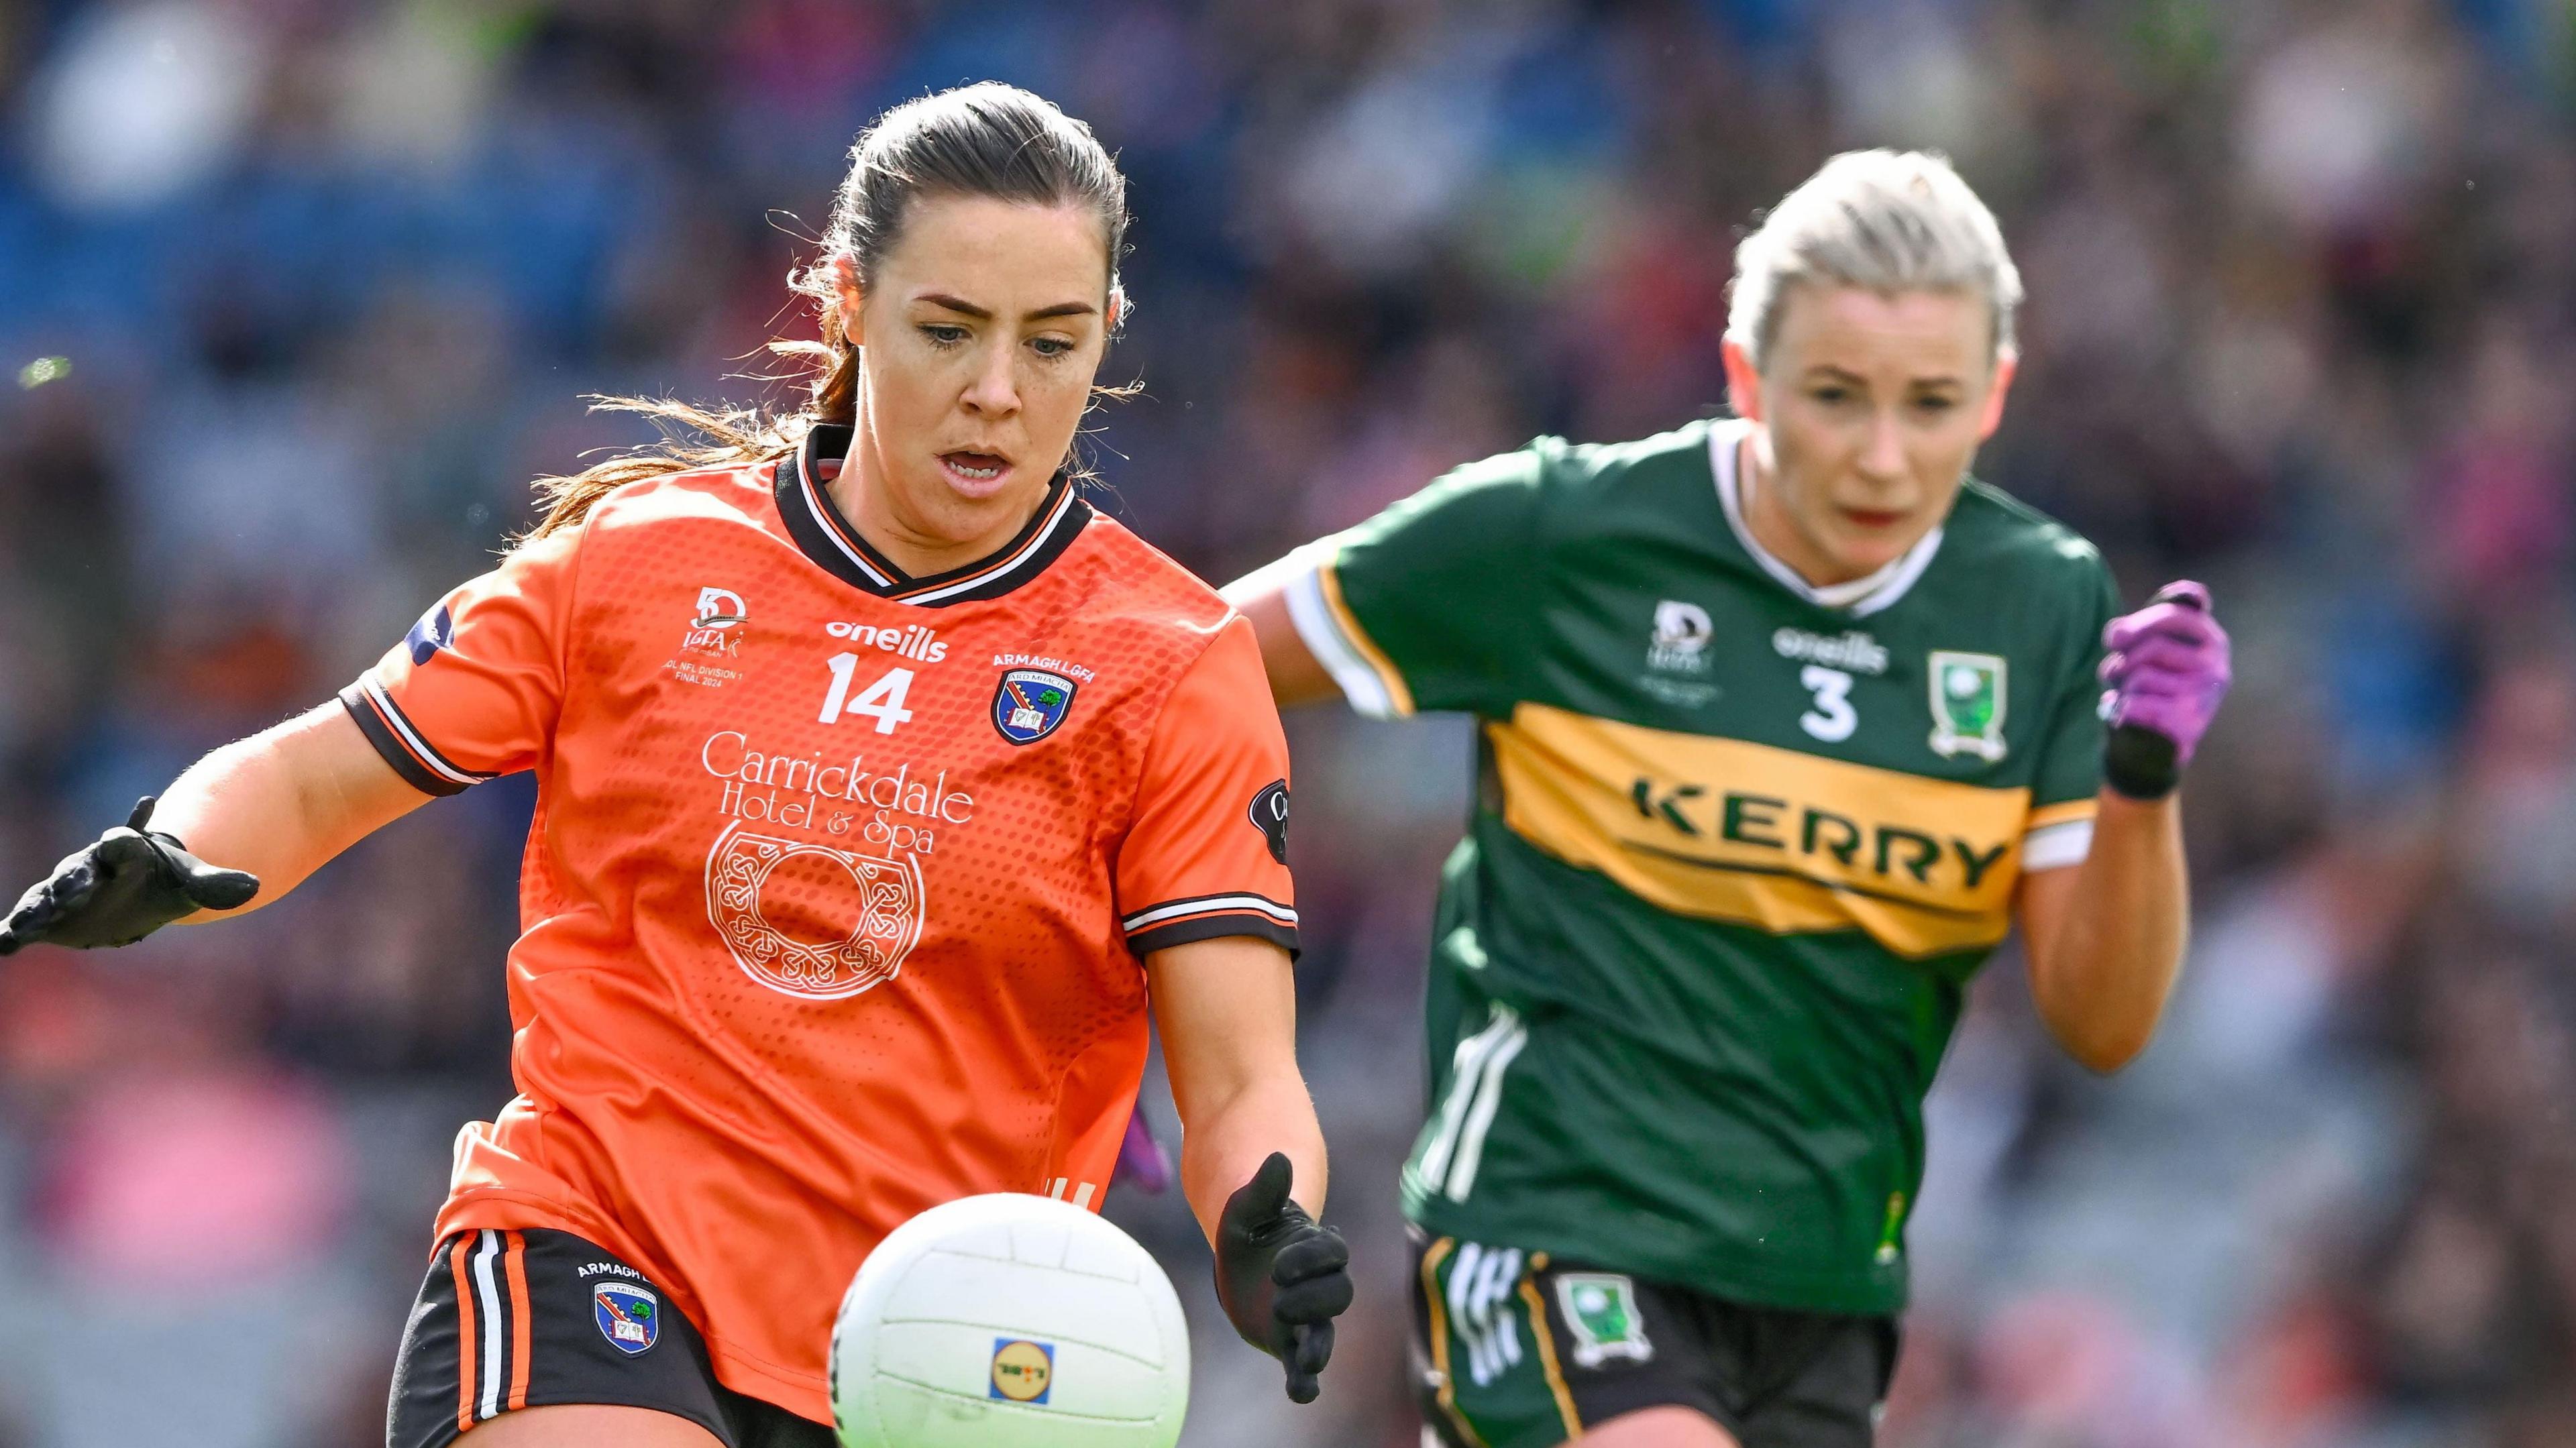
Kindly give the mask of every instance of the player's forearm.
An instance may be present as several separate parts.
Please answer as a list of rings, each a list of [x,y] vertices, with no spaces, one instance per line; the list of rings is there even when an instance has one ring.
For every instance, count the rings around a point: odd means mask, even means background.
[[[198,923],[245,913],[280,899],[317,869],[368,833],[427,801],[384,764],[336,701],[213,751],[184,772],[163,794],[152,825],[177,837],[207,863],[254,873],[261,881],[258,894],[238,911],[193,913],[177,923]]]
[[[1325,1143],[1302,1077],[1293,1070],[1266,1074],[1224,1100],[1184,1105],[1181,1174],[1185,1196],[1212,1242],[1227,1198],[1246,1184],[1272,1152],[1286,1153],[1294,1167],[1292,1198],[1318,1219],[1326,1203],[1327,1167]]]
[[[2054,1037],[2076,1059],[2095,1071],[2114,1071],[2138,1055],[2151,1037],[2179,975],[2188,932],[2189,900],[2178,794],[2151,802],[2132,800],[2106,789],[2102,795],[2090,854],[2080,869],[2062,921],[2045,941],[2034,941],[2031,975],[2037,1008]]]

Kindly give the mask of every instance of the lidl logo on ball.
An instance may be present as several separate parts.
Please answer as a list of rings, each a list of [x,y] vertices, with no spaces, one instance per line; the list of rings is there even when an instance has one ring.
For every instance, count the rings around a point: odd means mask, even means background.
[[[1012,1338],[996,1338],[987,1396],[994,1399],[1042,1406],[1047,1404],[1052,1385],[1052,1344]]]
[[[640,1354],[650,1349],[658,1339],[658,1303],[653,1293],[643,1288],[623,1283],[606,1283],[593,1288],[594,1315],[599,1329],[611,1344],[628,1355]]]

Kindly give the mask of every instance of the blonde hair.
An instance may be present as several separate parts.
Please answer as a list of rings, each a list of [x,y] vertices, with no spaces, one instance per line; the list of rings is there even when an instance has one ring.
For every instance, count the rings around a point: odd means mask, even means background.
[[[1940,153],[1874,149],[1839,153],[1784,198],[1736,248],[1727,333],[1760,369],[1776,336],[1786,296],[1796,283],[1856,286],[1886,295],[1919,291],[1965,292],[1985,301],[1992,323],[1992,357],[2015,346],[2014,316],[2024,297],[2022,283],[1992,212]]]

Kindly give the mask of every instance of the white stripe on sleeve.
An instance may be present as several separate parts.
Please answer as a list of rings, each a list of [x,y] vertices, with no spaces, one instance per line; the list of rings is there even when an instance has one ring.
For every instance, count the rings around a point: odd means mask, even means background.
[[[1396,704],[1379,675],[1344,633],[1322,591],[1320,572],[1338,552],[1333,540],[1327,539],[1298,548],[1285,560],[1294,570],[1283,593],[1293,625],[1310,652],[1339,685],[1353,709],[1364,716],[1381,719],[1398,717]]]
[[[2031,829],[2024,837],[2021,867],[2024,874],[2079,865],[2088,857],[2094,831],[2094,820],[2076,819]]]

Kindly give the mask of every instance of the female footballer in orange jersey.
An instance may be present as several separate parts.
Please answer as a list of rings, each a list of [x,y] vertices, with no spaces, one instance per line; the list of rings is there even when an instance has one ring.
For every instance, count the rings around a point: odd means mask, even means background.
[[[214,919],[275,899],[360,837],[438,796],[523,768],[540,778],[509,975],[516,1099],[463,1132],[429,1270],[400,1349],[388,1435],[393,1447],[623,1444],[627,1448],[829,1444],[826,1346],[840,1289],[880,1238],[923,1208],[973,1193],[1019,1190],[1097,1205],[1118,1151],[1156,1017],[1186,1132],[1182,1179],[1218,1254],[1218,1294],[1240,1333],[1285,1360],[1290,1396],[1311,1400],[1350,1290],[1340,1238],[1321,1226],[1325,1149],[1294,1058],[1285,746],[1250,627],[1206,586],[1079,499],[1069,451],[1118,315],[1125,182],[1087,128],[1029,93],[983,84],[902,105],[860,138],[817,265],[797,278],[824,318],[811,404],[790,418],[645,404],[711,435],[709,447],[623,458],[548,485],[552,511],[496,570],[453,591],[336,702],[212,754],[29,892],[0,928],[0,944],[123,945],[177,919]]]

